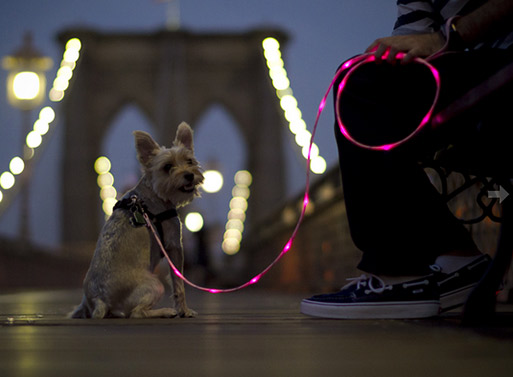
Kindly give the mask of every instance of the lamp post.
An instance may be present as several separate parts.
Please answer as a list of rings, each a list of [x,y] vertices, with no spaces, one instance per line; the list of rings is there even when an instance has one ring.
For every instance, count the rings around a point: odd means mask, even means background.
[[[10,104],[22,111],[22,137],[24,137],[29,133],[31,125],[31,111],[42,103],[45,98],[46,82],[45,72],[52,67],[52,60],[38,52],[33,45],[32,33],[28,32],[24,36],[22,46],[11,55],[3,58],[2,63],[3,68],[9,71],[7,79],[7,97]],[[22,240],[26,243],[29,239],[29,199],[28,182],[24,181],[21,185],[21,195],[22,199],[20,225],[20,235]],[[23,142],[23,149],[22,154],[27,170],[31,169],[29,163],[34,151]],[[26,178],[30,174],[25,174]]]

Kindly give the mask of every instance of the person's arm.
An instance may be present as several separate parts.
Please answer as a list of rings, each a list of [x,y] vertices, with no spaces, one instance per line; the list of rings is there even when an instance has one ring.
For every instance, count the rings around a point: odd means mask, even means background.
[[[494,37],[504,31],[512,29],[513,17],[513,1],[509,0],[491,0],[467,15],[458,18],[453,22],[465,45],[472,46],[478,43]],[[386,51],[390,51],[387,60],[391,61],[395,60],[395,56],[400,52],[406,53],[402,62],[407,63],[416,57],[428,57],[441,49],[445,43],[445,39],[440,31],[431,33],[404,35],[399,35],[377,39],[367,48],[366,52],[370,52],[374,51],[375,57],[381,57]]]
[[[472,46],[484,41],[491,39],[505,32],[513,31],[513,1],[509,0],[490,0],[482,6],[471,13],[454,21],[455,26],[464,42],[468,45]]]

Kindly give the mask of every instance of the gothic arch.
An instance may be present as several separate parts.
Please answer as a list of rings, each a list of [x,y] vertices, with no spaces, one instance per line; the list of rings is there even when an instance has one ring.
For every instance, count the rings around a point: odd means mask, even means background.
[[[153,131],[155,128],[155,124],[152,115],[148,110],[144,103],[141,102],[134,98],[119,98],[117,103],[107,110],[109,110],[102,118],[105,120],[101,123],[105,125],[103,128],[103,134],[101,139],[104,139],[109,130],[116,119],[126,108],[133,107],[139,110],[143,116],[147,119],[147,123],[151,125]]]
[[[134,145],[134,138],[132,132],[136,130],[142,130],[153,134],[155,129],[154,125],[150,121],[142,109],[136,103],[130,102],[117,110],[104,133],[101,147],[103,155],[108,156],[112,163],[112,172],[116,180],[114,185],[120,194],[130,188],[137,182],[132,179],[139,178],[140,172],[140,168],[138,164],[134,148],[128,147]],[[127,176],[133,177],[130,181],[131,186],[127,187],[128,183]]]

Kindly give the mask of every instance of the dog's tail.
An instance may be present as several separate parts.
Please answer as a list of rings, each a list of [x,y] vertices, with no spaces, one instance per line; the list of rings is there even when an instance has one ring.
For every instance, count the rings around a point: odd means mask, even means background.
[[[88,305],[87,304],[87,300],[85,296],[84,295],[81,304],[74,309],[74,311],[69,314],[70,319],[71,318],[91,318],[91,312]]]

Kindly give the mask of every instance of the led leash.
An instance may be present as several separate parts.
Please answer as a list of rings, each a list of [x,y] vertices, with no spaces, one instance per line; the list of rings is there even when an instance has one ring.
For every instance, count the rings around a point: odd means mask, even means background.
[[[377,59],[372,53],[367,53],[358,56],[347,61],[337,71],[320,103],[316,116],[308,151],[307,162],[305,192],[303,199],[303,206],[297,223],[293,231],[291,236],[279,254],[264,270],[243,284],[232,288],[224,289],[211,288],[200,286],[188,280],[177,268],[172,262],[163,245],[148,215],[143,213],[144,220],[154,236],[164,257],[165,257],[174,273],[187,284],[197,289],[211,293],[226,293],[240,290],[256,283],[289,251],[292,246],[304,217],[309,200],[310,169],[311,157],[311,150],[320,117],[324,109],[329,94],[335,83],[343,73],[347,73],[337,88],[336,103],[337,103],[349,77],[361,65],[373,62]],[[367,145],[359,142],[352,137],[347,130],[341,119],[339,106],[336,106],[336,120],[342,134],[350,141],[360,147],[373,150],[381,150],[388,151],[409,140],[415,136],[425,125],[429,123],[433,114],[434,108],[438,100],[440,89],[440,79],[438,71],[426,60],[418,58],[414,58],[414,62],[422,64],[429,68],[436,82],[436,91],[433,102],[429,110],[415,130],[409,135],[397,142],[375,146]],[[431,58],[439,56],[447,48],[447,44],[438,52],[431,56]],[[396,59],[400,59],[404,58],[405,54],[401,52],[396,55]],[[387,53],[380,58],[386,60]]]
[[[250,280],[243,284],[233,288],[225,289],[209,288],[200,286],[188,280],[177,268],[172,262],[163,245],[148,215],[144,212],[143,216],[146,222],[147,226],[152,232],[154,237],[157,242],[162,253],[168,262],[174,273],[187,284],[197,289],[211,293],[224,293],[233,292],[244,288],[250,285],[257,283],[263,275],[267,273],[283,256],[287,252],[288,252],[297,233],[299,226],[302,221],[307,203],[309,203],[305,196],[305,203],[299,220],[293,233],[293,234],[277,258],[260,273],[256,275]]]

